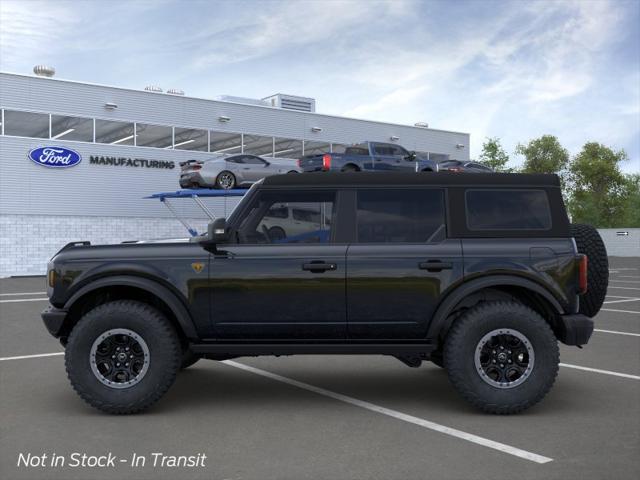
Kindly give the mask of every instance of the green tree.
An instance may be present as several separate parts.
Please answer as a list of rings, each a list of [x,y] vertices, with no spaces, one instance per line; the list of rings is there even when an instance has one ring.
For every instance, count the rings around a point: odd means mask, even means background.
[[[518,144],[515,150],[516,154],[525,156],[525,160],[521,172],[524,173],[553,173],[558,174],[564,181],[566,174],[566,170],[568,166],[570,157],[568,151],[562,147],[556,136],[550,135],[545,135],[529,141],[526,145]]]
[[[505,167],[509,160],[509,156],[503,148],[498,137],[487,137],[482,147],[482,152],[479,157],[479,161],[484,165],[491,168],[497,172],[511,172],[512,169]]]
[[[627,203],[632,196],[633,186],[633,181],[626,179],[620,170],[619,163],[626,160],[627,156],[624,150],[615,151],[604,145],[594,142],[589,142],[584,145],[581,151],[573,160],[569,168],[569,174],[571,185],[571,198],[569,202],[569,209],[574,223],[587,223],[601,228],[621,226],[625,215],[633,216],[633,212],[629,211]]]
[[[622,217],[618,226],[636,228],[640,228],[640,174],[631,174],[625,176],[625,197]]]

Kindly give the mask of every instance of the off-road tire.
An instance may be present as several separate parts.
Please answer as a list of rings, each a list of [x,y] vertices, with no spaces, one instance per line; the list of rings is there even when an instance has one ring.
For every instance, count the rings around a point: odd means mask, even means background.
[[[111,414],[130,414],[139,412],[148,408],[163,396],[173,383],[180,367],[182,356],[182,349],[174,327],[161,312],[145,303],[129,300],[120,300],[102,304],[85,314],[72,329],[65,351],[65,363],[67,374],[72,386],[82,399],[95,408]],[[90,353],[93,344],[103,333],[112,329],[128,329],[135,332],[144,340],[149,350],[149,364],[145,375],[139,382],[127,388],[115,389],[103,384],[93,372],[90,363]]]
[[[548,393],[556,378],[559,366],[559,350],[557,341],[549,325],[538,313],[519,303],[508,301],[482,303],[464,313],[453,325],[447,335],[444,348],[444,362],[450,381],[456,390],[470,403],[484,412],[496,414],[512,414],[520,412],[536,404]],[[477,370],[474,361],[474,354],[482,337],[496,329],[509,329],[517,331],[524,335],[530,342],[535,355],[535,361],[528,377],[520,384],[511,388],[497,388],[483,380]]]
[[[579,312],[589,317],[594,317],[600,310],[604,302],[608,287],[609,271],[607,251],[603,241],[598,232],[594,227],[584,224],[571,224],[571,231],[572,235],[575,240],[578,252],[587,255],[588,259],[587,278],[588,280],[587,291],[584,295],[580,296],[580,301]]]
[[[181,362],[180,369],[183,370],[193,365],[199,361],[202,357],[199,355],[194,353],[187,349],[183,351]]]

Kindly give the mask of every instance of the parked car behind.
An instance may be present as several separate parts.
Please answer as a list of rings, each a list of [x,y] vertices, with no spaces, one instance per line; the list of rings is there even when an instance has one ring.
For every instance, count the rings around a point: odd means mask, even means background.
[[[347,147],[343,154],[335,153],[326,153],[306,156],[299,160],[298,165],[304,172],[327,171],[353,172],[358,171],[403,172],[420,171],[438,171],[438,166],[437,162],[419,156],[414,152],[410,152],[401,146],[396,144],[376,142],[365,142]]]
[[[458,173],[466,172],[469,173],[492,173],[494,170],[480,163],[471,161],[451,160],[444,160],[438,164],[439,171],[446,171]]]
[[[297,173],[301,171],[294,159],[274,158],[266,159],[255,155],[245,154],[228,156],[222,155],[209,160],[191,160],[180,163],[181,171],[179,184],[181,188],[209,188],[232,189],[236,187],[249,186],[259,180],[272,175],[288,173]]]

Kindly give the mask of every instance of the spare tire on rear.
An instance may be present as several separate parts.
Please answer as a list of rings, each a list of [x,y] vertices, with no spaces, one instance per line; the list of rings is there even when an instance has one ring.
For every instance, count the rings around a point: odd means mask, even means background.
[[[598,232],[594,227],[584,224],[571,224],[571,231],[576,243],[578,252],[587,255],[588,259],[588,269],[587,273],[588,279],[587,292],[580,297],[580,305],[579,312],[590,317],[594,317],[602,307],[607,291],[609,275],[608,260],[606,248]]]

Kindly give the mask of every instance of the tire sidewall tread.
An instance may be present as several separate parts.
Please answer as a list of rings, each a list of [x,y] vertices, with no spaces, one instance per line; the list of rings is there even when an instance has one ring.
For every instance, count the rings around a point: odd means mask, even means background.
[[[125,414],[136,413],[146,409],[162,397],[174,382],[181,363],[182,351],[178,337],[173,326],[161,312],[145,303],[129,300],[119,300],[101,304],[84,315],[74,327],[69,337],[65,352],[65,365],[69,381],[80,397],[92,406],[105,412],[115,414]],[[127,328],[133,330],[144,339],[150,350],[149,369],[140,382],[128,388],[114,389],[102,384],[93,374],[89,361],[90,350],[93,343],[100,334],[113,328]]]
[[[557,340],[548,323],[536,312],[518,302],[501,301],[483,303],[468,310],[453,325],[446,338],[444,348],[444,364],[453,387],[471,404],[485,412],[496,414],[511,414],[520,412],[539,402],[550,390],[558,373],[559,363],[559,350]],[[482,379],[476,370],[474,362],[475,348],[482,337],[491,331],[500,328],[509,328],[519,331],[528,338],[534,349],[535,358],[533,370],[528,378],[520,385],[507,389],[501,389],[491,386]]]

